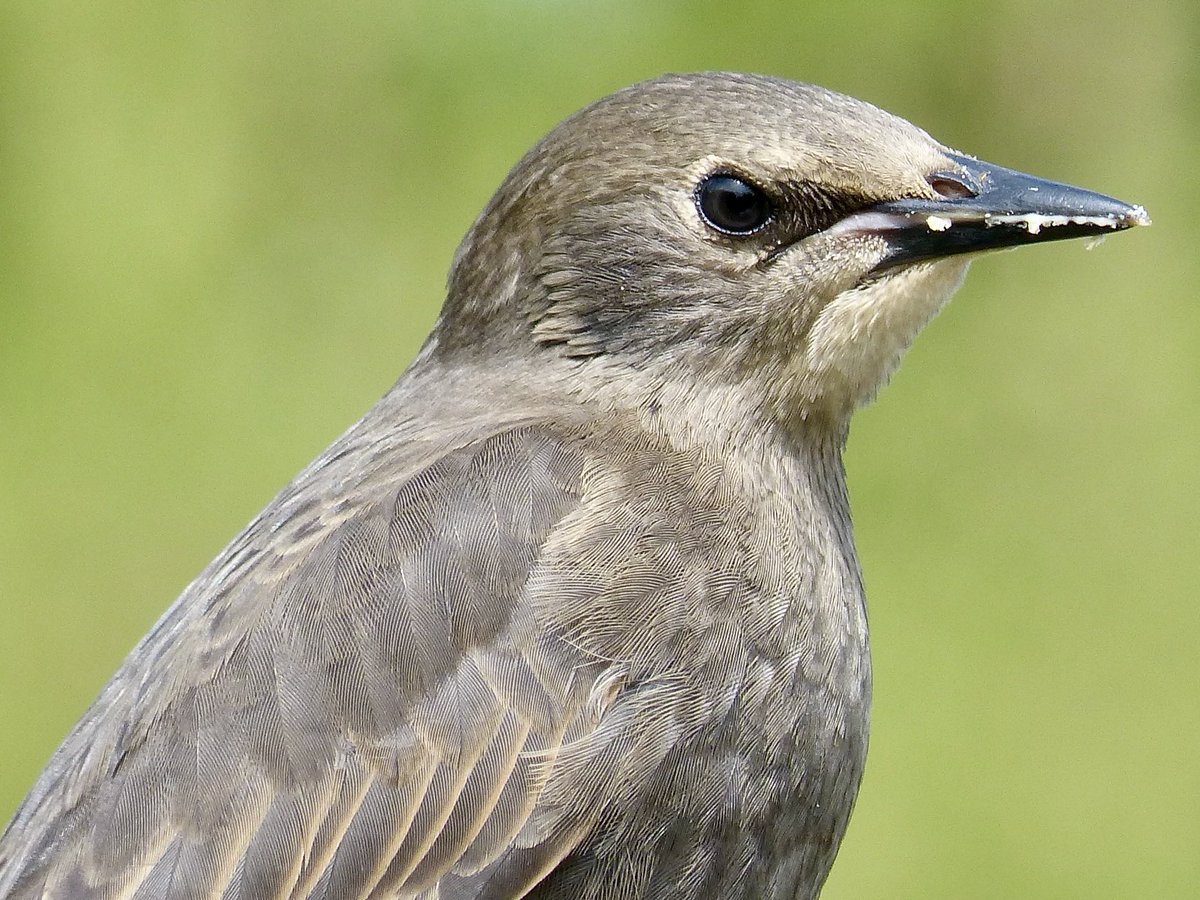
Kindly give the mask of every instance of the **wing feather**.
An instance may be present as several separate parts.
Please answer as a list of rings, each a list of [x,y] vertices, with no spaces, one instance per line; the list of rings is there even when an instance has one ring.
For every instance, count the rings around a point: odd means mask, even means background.
[[[277,500],[183,596],[128,661],[54,759],[0,842],[0,897],[130,898],[436,897],[440,882],[492,896],[520,896],[487,886],[489,871],[514,890],[525,889],[553,867],[586,832],[586,823],[554,814],[541,826],[532,820],[562,743],[583,741],[599,722],[590,687],[604,665],[546,632],[526,596],[545,539],[579,506],[585,453],[544,428],[505,431],[378,479],[369,493],[353,475],[363,459],[354,452],[332,452]],[[319,478],[328,496],[318,505],[295,498],[306,482]]]
[[[719,482],[710,463],[628,436],[599,435],[561,425],[526,425],[449,442],[390,442],[350,434],[288,488],[182,596],[125,664],[52,761],[0,841],[0,898],[127,898],[499,900],[588,897],[604,882],[631,897],[649,888],[653,845],[669,841],[683,814],[702,821],[727,821],[725,781],[691,793],[681,787],[697,754],[721,754],[747,663],[746,635],[774,636],[777,604],[749,602],[762,588],[746,583],[734,520],[743,513],[723,497],[716,516],[703,499]],[[702,848],[677,848],[688,877],[699,877]]]

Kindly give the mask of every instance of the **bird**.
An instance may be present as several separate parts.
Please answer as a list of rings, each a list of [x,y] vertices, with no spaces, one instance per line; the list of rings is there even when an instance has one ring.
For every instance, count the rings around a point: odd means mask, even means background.
[[[515,165],[453,255],[442,312],[414,362],[374,407],[290,483],[183,592],[135,648],[49,762],[0,839],[0,898],[416,898],[420,900],[814,898],[821,892],[848,824],[866,761],[872,692],[867,613],[841,458],[853,412],[875,397],[917,335],[960,286],[970,262],[985,251],[1065,238],[1096,237],[1150,222],[1143,207],[993,165],[942,145],[916,126],[862,101],[819,87],[761,75],[711,72],[662,76],[616,92],[564,120]]]

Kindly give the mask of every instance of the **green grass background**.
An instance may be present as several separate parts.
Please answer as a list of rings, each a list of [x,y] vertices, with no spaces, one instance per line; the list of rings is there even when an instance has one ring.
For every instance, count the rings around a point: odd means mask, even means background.
[[[365,410],[409,362],[439,308],[445,271],[458,239],[514,160],[561,117],[614,88],[666,71],[733,67],[818,82],[867,99],[986,159],[1146,204],[1156,224],[1087,252],[1075,242],[981,259],[954,303],[918,342],[893,384],[856,422],[847,460],[873,619],[877,691],[871,757],[858,807],[826,898],[1193,897],[1200,891],[1199,502],[1200,382],[1197,222],[1200,211],[1200,5],[1190,2],[1028,2],[671,3],[496,0],[492,2],[84,3],[21,0],[0,6],[0,819],[8,817],[52,751],[138,638],[209,559],[294,473]]]

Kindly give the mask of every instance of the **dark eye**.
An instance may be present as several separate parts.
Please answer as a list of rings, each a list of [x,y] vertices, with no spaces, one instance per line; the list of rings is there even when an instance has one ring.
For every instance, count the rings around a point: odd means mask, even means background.
[[[757,231],[770,221],[773,211],[771,203],[764,193],[754,185],[736,176],[725,174],[715,174],[704,179],[696,189],[696,202],[702,216],[710,226],[724,233],[736,235],[747,235]]]

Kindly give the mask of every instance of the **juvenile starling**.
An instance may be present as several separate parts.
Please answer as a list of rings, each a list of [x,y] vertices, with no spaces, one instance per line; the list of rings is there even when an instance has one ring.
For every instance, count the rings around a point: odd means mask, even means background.
[[[916,335],[961,283],[972,253],[1019,244],[1106,233],[1148,221],[1142,208],[998,167],[949,150],[912,125],[859,101],[816,87],[742,74],[669,76],[615,93],[565,121],[519,162],[466,236],[453,262],[443,313],[416,361],[375,407],[290,484],[188,588],[135,649],[47,766],[0,841],[0,898],[436,898],[445,899],[815,898],[842,839],[864,767],[871,691],[866,612],[840,460],[851,413],[878,390]]]

